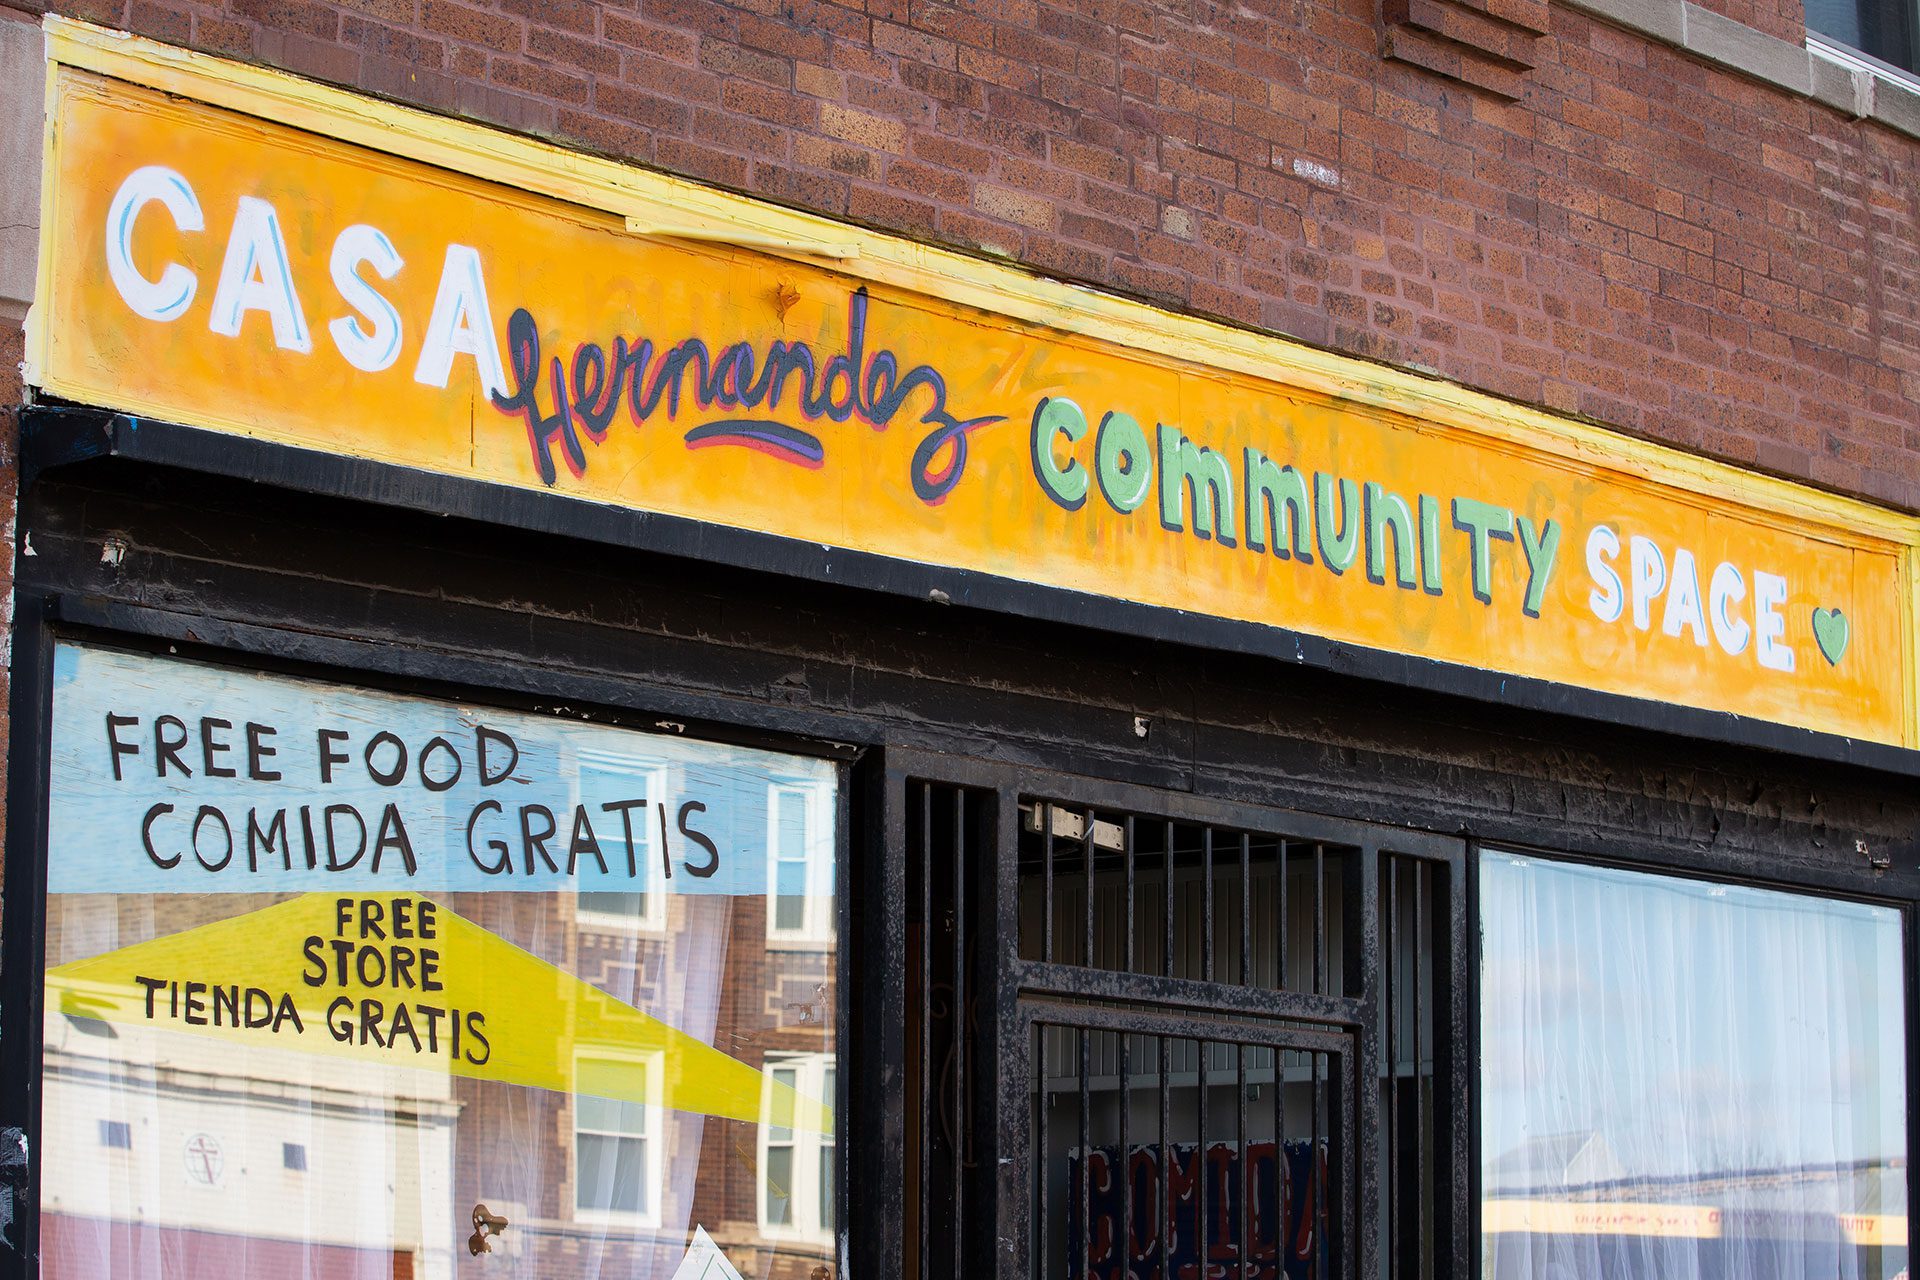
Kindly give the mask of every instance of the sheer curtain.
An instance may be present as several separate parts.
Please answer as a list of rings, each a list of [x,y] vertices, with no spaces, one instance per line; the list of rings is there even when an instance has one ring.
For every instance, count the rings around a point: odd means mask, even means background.
[[[1906,1268],[1903,980],[1900,917],[1890,908],[1491,852],[1479,867],[1482,938],[1482,1182],[1485,1276],[1509,1280],[1740,1278],[1744,1280],[1891,1280]]]

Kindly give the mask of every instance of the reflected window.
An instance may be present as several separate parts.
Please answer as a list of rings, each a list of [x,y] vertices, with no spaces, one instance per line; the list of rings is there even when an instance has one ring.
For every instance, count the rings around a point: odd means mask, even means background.
[[[833,898],[833,848],[830,815],[824,808],[820,789],[774,785],[768,791],[769,941],[777,945],[828,946],[834,941]]]
[[[574,1108],[576,1209],[581,1216],[617,1218],[640,1226],[659,1222],[660,1110],[658,1103],[661,1063],[659,1054],[635,1060],[584,1058],[578,1059]],[[651,1099],[645,1103],[621,1099],[635,1096]]]
[[[1481,860],[1483,1275],[1501,1280],[1563,1280],[1570,1277],[1746,1277],[1755,1280],[1890,1280],[1907,1272],[1907,1236],[1903,978],[1900,917],[1892,908],[1491,852]]]
[[[838,1030],[833,922],[838,769],[831,762],[552,716],[147,654],[61,643],[55,656],[47,809],[39,1280],[193,1280],[200,1276],[451,1277],[484,1272],[576,1280],[669,1276],[676,1267],[787,1280],[833,1258],[827,1066],[793,1059],[832,1050]],[[799,1198],[774,1230],[763,1230],[759,1160],[772,1103]],[[790,869],[792,942],[776,941],[772,866]],[[777,1087],[762,1067],[772,1051],[798,1085]]]
[[[667,891],[663,881],[653,827],[647,821],[629,822],[621,825],[622,836],[632,836],[634,877],[623,882],[619,876],[623,869],[618,853],[608,860],[604,847],[615,847],[612,838],[593,840],[599,859],[581,858],[575,865],[591,872],[605,862],[608,875],[598,882],[621,884],[621,888],[597,889],[582,887],[576,896],[577,921],[584,929],[620,932],[661,932],[667,927]],[[668,795],[666,773],[605,749],[580,748],[575,755],[579,778],[573,799],[614,795],[635,800]],[[597,882],[583,879],[583,886]],[[641,887],[630,887],[635,879]]]
[[[834,1055],[821,1053],[769,1054],[766,1065],[760,1149],[761,1185],[760,1226],[771,1236],[819,1241],[830,1239],[835,1228],[836,1150],[834,1134],[795,1124],[793,1099],[816,1100],[830,1112],[834,1106],[837,1081]]]

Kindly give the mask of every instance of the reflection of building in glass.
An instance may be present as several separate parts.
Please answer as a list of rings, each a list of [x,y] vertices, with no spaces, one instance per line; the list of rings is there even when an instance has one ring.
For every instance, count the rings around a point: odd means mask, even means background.
[[[830,799],[816,788],[775,784],[768,789],[768,878],[774,906],[768,918],[767,937],[773,946],[831,946],[834,939],[834,922],[832,813],[826,808]]]
[[[264,1048],[248,1049],[200,1037],[50,1014],[47,1021],[42,1258],[44,1280],[304,1275],[314,1280],[435,1280],[453,1276],[456,1220],[450,1184],[458,1110],[447,1077]]]
[[[466,1274],[468,1218],[476,1203],[509,1220],[492,1252],[544,1278],[671,1275],[695,1226],[704,1227],[744,1275],[800,1278],[832,1254],[835,1136],[768,1111],[776,1085],[833,1105],[834,960],[832,950],[769,947],[766,897],[658,894],[663,928],[639,931],[607,912],[581,911],[575,894],[444,895],[443,907],[765,1073],[765,1088],[744,1120],[668,1108],[676,1067],[667,1054],[576,1046],[575,1095],[346,1058],[324,1057],[54,1013],[48,1016],[47,1280],[103,1275],[178,1276],[166,1258],[202,1258],[212,1274],[312,1274],[318,1280],[429,1280]],[[51,930],[56,962],[64,939],[130,942],[177,933],[275,900],[181,895],[158,898],[59,896]],[[528,1014],[488,1010],[497,1022]]]
[[[831,1242],[834,1228],[835,1135],[794,1127],[789,1107],[780,1106],[770,1086],[765,1092],[759,1145],[763,1187],[759,1219],[762,1230],[775,1238],[823,1243]],[[805,1097],[828,1099],[835,1097],[836,1071],[834,1054],[828,1053],[769,1054],[764,1068],[768,1085],[781,1084]]]

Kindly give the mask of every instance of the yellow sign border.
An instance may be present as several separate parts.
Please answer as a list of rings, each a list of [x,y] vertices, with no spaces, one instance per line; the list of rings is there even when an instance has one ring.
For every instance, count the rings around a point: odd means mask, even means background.
[[[1435,423],[1525,453],[1582,461],[1713,504],[1732,503],[1843,546],[1878,541],[1899,554],[1907,599],[1899,603],[1903,747],[1920,747],[1920,667],[1916,667],[1916,637],[1920,635],[1920,518],[1687,453],[1450,383],[1038,276],[1014,264],[977,258],[708,187],[698,183],[246,64],[51,15],[44,20],[49,64],[83,70],[623,218],[633,234],[719,242],[798,262],[856,258],[861,277],[1008,318],[1267,381],[1280,380],[1342,400]],[[83,391],[46,375],[49,331],[37,306],[28,317],[27,382],[58,395]],[[43,185],[38,297],[50,296],[53,265],[47,242],[57,221],[54,184]],[[58,77],[47,76],[47,155],[59,152],[52,105]]]

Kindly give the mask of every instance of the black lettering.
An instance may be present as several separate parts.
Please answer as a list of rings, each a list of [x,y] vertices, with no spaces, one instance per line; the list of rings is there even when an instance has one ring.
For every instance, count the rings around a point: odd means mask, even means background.
[[[440,1020],[445,1016],[445,1011],[437,1006],[421,1005],[416,1008],[426,1025],[427,1045],[428,1052],[436,1054],[439,1050],[439,1039],[438,1032]]]
[[[304,1029],[302,1021],[289,993],[282,993],[273,1020],[272,1033],[278,1034],[284,1022],[291,1021],[295,1034],[302,1033]]]
[[[249,809],[246,840],[249,871],[257,872],[259,855],[262,851],[270,856],[275,850],[276,838],[279,845],[284,869],[290,871],[292,867],[292,851],[288,836],[285,810],[276,810],[264,831],[259,827],[257,819],[258,809]]]
[[[258,987],[249,987],[245,989],[244,1004],[244,1025],[250,1029],[258,1029],[268,1027],[274,1020],[275,1002],[271,994]],[[260,1013],[256,1016],[256,996],[259,1003],[264,1006]]]
[[[428,992],[436,992],[443,989],[443,984],[438,978],[440,960],[437,950],[422,949],[419,953],[420,990]]]
[[[371,869],[376,875],[379,871],[382,852],[390,848],[398,851],[404,863],[407,875],[411,876],[417,873],[417,861],[397,805],[389,803],[384,810],[374,848]]]
[[[421,750],[417,766],[421,783],[428,791],[437,793],[447,791],[457,784],[463,772],[463,762],[456,748],[445,737],[435,736]],[[438,781],[429,774],[428,762],[437,748],[445,752],[452,762],[452,772]]]
[[[483,1032],[484,1022],[484,1014],[469,1011],[466,1015],[466,1029],[469,1039],[479,1042],[481,1053],[476,1057],[471,1049],[467,1050],[466,1059],[472,1065],[484,1065],[490,1058],[490,1044]]]
[[[354,1031],[353,1012],[353,1002],[349,997],[339,996],[328,1004],[326,1016],[329,1032],[336,1041],[343,1043],[351,1043]]]
[[[364,820],[351,804],[336,804],[325,807],[323,823],[326,837],[327,855],[327,869],[331,872],[342,872],[356,865],[367,850],[367,830]],[[351,817],[356,827],[356,846],[351,857],[344,862],[340,861],[340,846],[334,819],[341,816]]]
[[[499,802],[489,799],[475,806],[466,825],[466,844],[469,857],[484,874],[499,874],[509,871],[511,864],[510,848],[500,837],[490,837],[486,842],[486,847],[498,856],[498,864],[489,866],[474,847],[474,831],[481,814],[488,811],[500,812],[502,807]]]
[[[421,1052],[423,1047],[419,1037],[414,1029],[409,1007],[404,1001],[394,1006],[392,1017],[388,1030],[388,1040],[391,1045],[397,1046],[403,1033],[408,1038],[415,1053]]]
[[[228,720],[202,717],[200,724],[200,735],[202,750],[204,775],[208,777],[231,778],[237,776],[237,771],[232,767],[216,765],[215,757],[223,754],[231,749],[229,742],[215,740],[214,730],[229,730],[232,726]]]
[[[508,734],[482,726],[476,726],[477,756],[480,779],[482,787],[491,787],[509,779],[517,766],[519,755],[517,744]],[[489,769],[488,746],[490,742],[503,746],[511,753],[507,763],[496,772]]]
[[[240,1026],[240,987],[234,986],[213,986],[211,993],[213,997],[213,1026]]]
[[[368,741],[363,753],[364,762],[369,776],[377,785],[389,787],[397,785],[404,778],[408,759],[407,747],[400,738],[389,731],[381,731]],[[383,772],[374,763],[374,751],[384,743],[391,743],[397,756],[391,770]]]
[[[137,755],[139,750],[137,743],[133,744],[120,742],[116,730],[121,727],[132,727],[138,725],[138,717],[107,713],[105,717],[106,732],[109,745],[111,766],[114,780],[118,782],[124,780],[120,760],[123,755]]]
[[[381,900],[372,898],[358,900],[359,936],[362,940],[371,937],[383,940],[388,936],[382,924],[384,916],[384,906]]]
[[[706,851],[708,860],[698,866],[688,862],[683,865],[688,874],[701,878],[710,878],[718,871],[720,864],[719,852],[715,843],[705,834],[692,828],[690,824],[691,815],[705,812],[707,807],[700,801],[686,801],[680,808],[677,818],[677,825],[681,834]]]
[[[188,778],[192,776],[191,770],[180,758],[179,752],[186,745],[189,735],[184,721],[172,715],[165,715],[156,719],[154,726],[156,765],[156,777],[165,778],[169,762]],[[168,726],[177,731],[177,736],[167,733]]]
[[[334,750],[334,743],[345,741],[349,735],[344,731],[335,729],[322,729],[317,731],[317,750],[321,784],[330,784],[333,780],[333,766],[347,763],[350,757],[346,753]]]
[[[333,953],[335,965],[335,985],[342,986],[348,985],[349,960],[355,949],[355,944],[342,938],[331,939],[329,944]]]
[[[557,824],[551,811],[541,804],[521,805],[519,812],[520,827],[526,872],[530,876],[535,874],[534,856],[536,851],[548,870],[557,874],[559,869],[546,847],[546,841],[557,833]],[[536,833],[532,820],[537,813],[544,824],[544,830]]]
[[[317,935],[310,935],[305,940],[302,950],[311,971],[302,969],[302,979],[309,987],[320,987],[326,984],[327,966],[324,951],[324,940]]]
[[[670,880],[673,874],[667,828],[667,817],[664,802],[657,809],[661,845],[660,854],[664,878]]]
[[[180,863],[182,855],[177,853],[168,858],[164,858],[155,851],[151,836],[152,825],[159,817],[174,810],[174,805],[166,803],[159,803],[150,807],[143,819],[141,826],[143,845],[149,859],[162,869],[171,869]]]
[[[165,980],[153,979],[142,976],[136,975],[134,980],[146,990],[145,1003],[145,1014],[148,1020],[152,1020],[154,1016],[155,994],[168,985]]]
[[[572,831],[569,843],[567,874],[571,877],[575,875],[579,856],[590,855],[597,863],[603,876],[607,873],[607,866],[598,841],[592,828],[584,805],[576,805]]]
[[[245,726],[249,778],[260,781],[279,781],[283,777],[279,771],[264,769],[264,762],[277,755],[277,749],[267,744],[265,739],[275,736],[277,731],[270,726],[248,721]]]
[[[203,804],[198,811],[191,828],[191,844],[197,862],[210,872],[217,872],[224,869],[232,860],[234,849],[233,834],[225,816],[217,807]],[[218,863],[208,861],[201,848],[201,830],[209,818],[216,820],[225,837],[225,849]]]
[[[205,1000],[201,998],[207,990],[207,983],[190,981],[184,984],[184,1009],[183,1020],[190,1025],[202,1026],[207,1025]]]
[[[385,1010],[382,1001],[368,998],[360,1001],[359,1043],[365,1045],[370,1041],[378,1047],[386,1048],[382,1027],[385,1020]]]
[[[415,936],[424,940],[431,940],[437,937],[436,918],[436,903],[427,899],[422,899],[418,904],[418,924]]]
[[[618,812],[621,818],[627,861],[629,879],[637,878],[638,874],[636,847],[630,810],[637,808],[645,808],[648,802],[643,799],[607,802],[600,806],[605,812]]]

